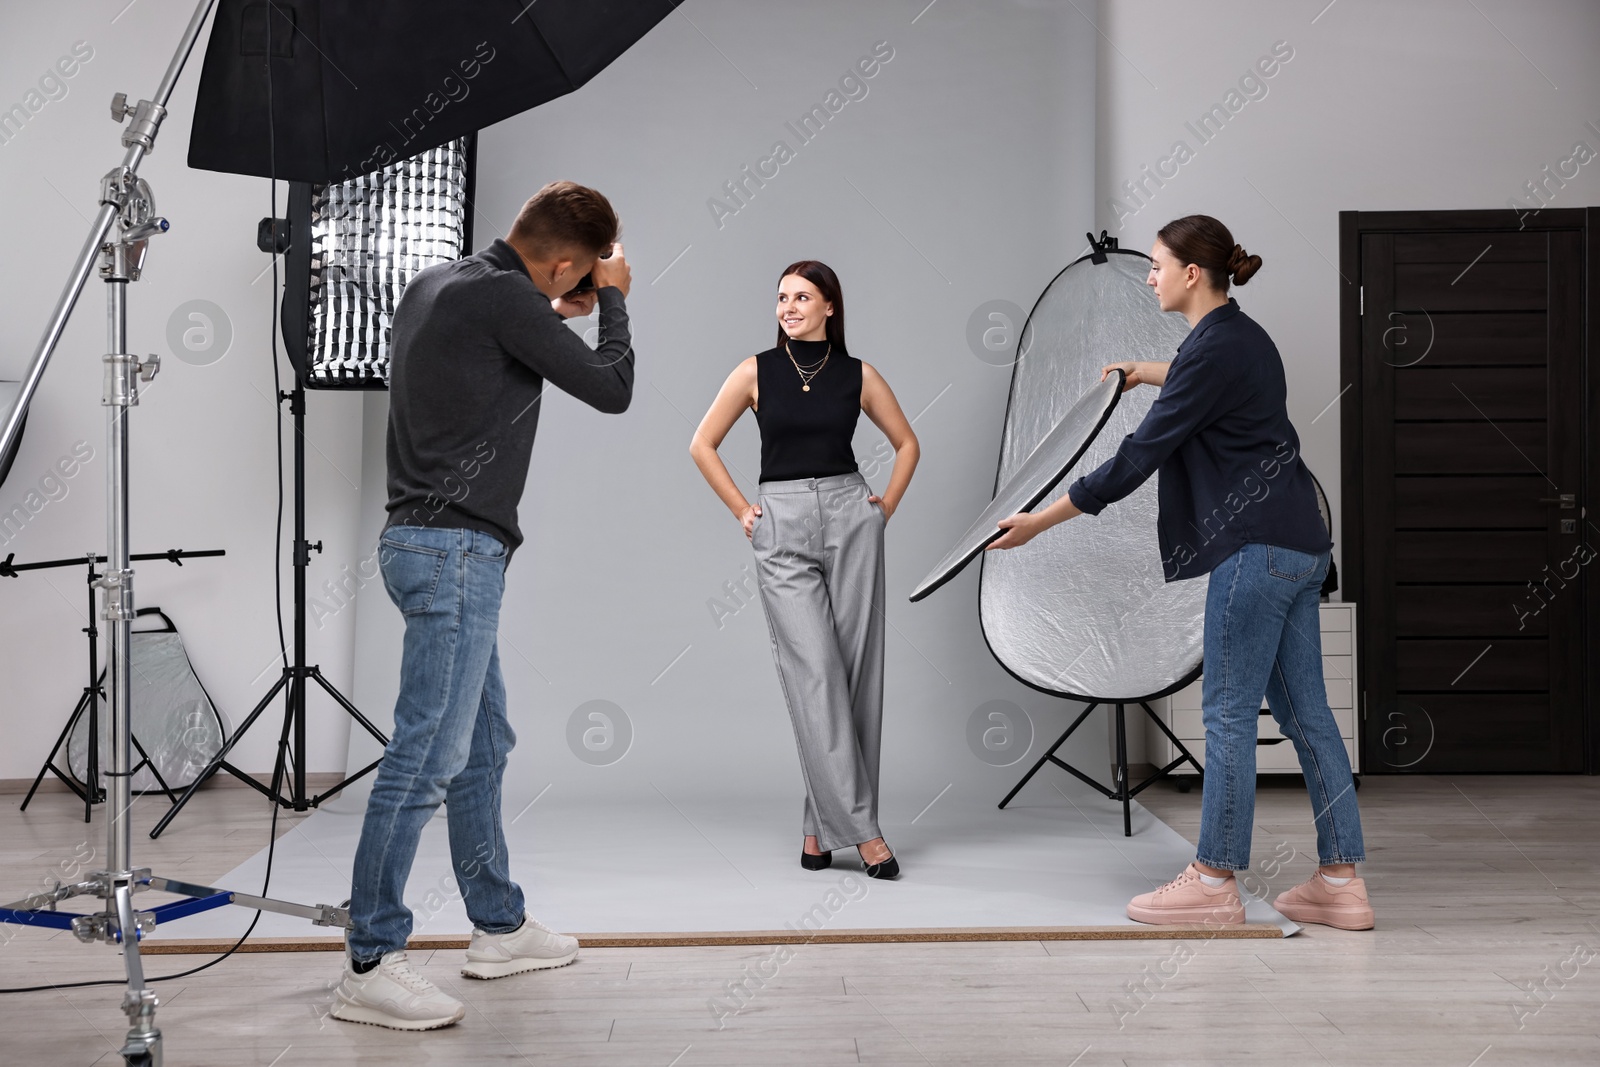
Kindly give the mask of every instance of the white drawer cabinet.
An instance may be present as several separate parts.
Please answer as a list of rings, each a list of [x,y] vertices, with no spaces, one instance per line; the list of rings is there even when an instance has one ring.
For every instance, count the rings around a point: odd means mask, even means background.
[[[1353,770],[1359,774],[1359,730],[1358,697],[1360,691],[1354,666],[1355,604],[1335,601],[1320,604],[1320,613],[1324,679],[1329,703],[1348,752]],[[1148,704],[1202,765],[1205,761],[1205,738],[1201,707],[1202,683],[1200,679],[1170,696],[1152,701]],[[1263,698],[1258,730],[1257,773],[1299,773],[1300,767],[1293,745],[1280,731]],[[1152,725],[1147,731],[1148,761],[1158,767],[1168,765],[1178,754],[1166,735]],[[1187,762],[1172,772],[1176,775],[1195,773]]]

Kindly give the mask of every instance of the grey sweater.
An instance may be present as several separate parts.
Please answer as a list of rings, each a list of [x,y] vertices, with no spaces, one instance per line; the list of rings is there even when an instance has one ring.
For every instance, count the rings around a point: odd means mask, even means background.
[[[630,405],[634,374],[634,357],[623,296],[615,286],[598,290],[600,343],[593,351],[574,333],[533,283],[518,252],[499,238],[480,253],[420,271],[405,288],[393,319],[387,452],[388,524],[474,529],[489,534],[506,545],[508,557],[523,541],[516,512],[526,481],[545,380],[604,413],[620,413]]]

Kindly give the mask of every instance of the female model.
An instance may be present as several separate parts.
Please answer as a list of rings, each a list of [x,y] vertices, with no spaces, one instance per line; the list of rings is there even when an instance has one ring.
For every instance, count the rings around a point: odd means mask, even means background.
[[[805,259],[786,268],[779,279],[777,347],[746,359],[730,374],[696,432],[689,451],[702,474],[743,528],[757,559],[758,581],[781,685],[796,736],[805,788],[801,865],[810,871],[827,868],[834,848],[856,845],[870,877],[893,879],[900,869],[877,824],[884,643],[884,528],[911,480],[919,455],[918,441],[887,383],[871,365],[850,356],[845,348],[843,296],[835,272],[820,262]],[[745,408],[754,410],[762,437],[758,501],[746,501],[716,451]],[[864,411],[896,450],[892,474],[883,496],[873,495],[854,459],[852,440],[859,413]]]
[[[1325,694],[1317,603],[1332,549],[1286,408],[1285,375],[1280,357],[1269,336],[1226,295],[1230,281],[1242,285],[1260,268],[1261,259],[1244,253],[1220,221],[1199,214],[1175,220],[1159,231],[1149,277],[1163,311],[1181,311],[1193,327],[1171,362],[1112,363],[1101,374],[1124,370],[1126,388],[1148,383],[1162,390],[1139,427],[1104,465],[1072,483],[1065,495],[1037,514],[1017,514],[997,524],[1008,531],[990,548],[1017,548],[1050,526],[1124,498],[1159,469],[1159,533],[1167,581],[1210,575],[1204,631],[1203,719],[1207,738],[1201,828],[1196,860],[1177,879],[1129,903],[1128,916],[1145,923],[1244,922],[1234,872],[1250,867],[1258,720],[1262,696],[1298,754],[1314,811],[1321,868],[1309,881],[1279,895],[1274,906],[1291,919],[1350,929],[1371,929],[1374,915],[1354,864],[1364,859],[1362,833],[1349,759]]]

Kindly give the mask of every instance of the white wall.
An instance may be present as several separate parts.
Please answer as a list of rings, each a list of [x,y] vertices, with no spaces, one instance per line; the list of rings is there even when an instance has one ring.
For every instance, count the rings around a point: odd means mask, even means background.
[[[197,50],[175,94],[155,152],[140,169],[173,229],[152,241],[144,280],[130,286],[128,327],[131,352],[161,354],[163,369],[131,416],[132,544],[134,552],[222,548],[229,555],[185,564],[144,563],[135,568],[138,604],[164,606],[183,630],[197,673],[236,725],[276,678],[278,647],[273,605],[276,415],[269,336],[271,261],[254,247],[256,222],[269,213],[268,181],[189,170],[185,162],[201,53]],[[80,4],[7,4],[0,19],[0,107],[23,101],[54,62],[82,40],[93,54],[65,84],[66,96],[46,102],[0,150],[0,228],[7,236],[0,260],[0,377],[20,378],[97,207],[98,181],[124,154],[107,105],[119,89],[135,99],[152,94],[191,11],[189,4],[97,0]],[[9,512],[76,441],[86,441],[96,456],[4,545],[19,563],[104,551],[104,410],[100,404],[101,356],[105,351],[105,285],[91,279],[33,404],[21,452],[0,492],[0,511]],[[85,684],[83,571],[68,568],[0,580],[0,732],[0,778],[33,777]],[[327,550],[312,560],[313,591],[354,554],[360,458],[361,399],[314,393],[309,406],[309,531]],[[207,367],[175,359],[166,339],[168,320],[180,305],[195,298],[214,302],[232,323],[232,349]],[[344,612],[311,629],[312,657],[339,686],[349,687],[354,613]],[[309,768],[330,771],[344,766],[347,731],[330,701],[312,703]],[[271,769],[280,719],[276,714],[246,735],[235,760],[247,770]]]
[[[1522,186],[1571,155],[1576,141],[1600,152],[1600,76],[1593,59],[1600,47],[1600,6],[1583,0],[1543,0],[1535,4],[1490,0],[1419,0],[1402,4],[1371,0],[1237,0],[1203,5],[1166,0],[1132,4],[1101,0],[1094,14],[1099,27],[1096,147],[1096,222],[1127,246],[1147,251],[1164,222],[1193,212],[1218,216],[1265,265],[1249,285],[1233,290],[1243,309],[1269,330],[1284,357],[1289,386],[1289,410],[1308,462],[1328,493],[1336,524],[1335,563],[1342,561],[1340,419],[1338,214],[1339,210],[1504,209],[1510,197],[1530,198]],[[1600,203],[1600,160],[1553,194],[1552,207]],[[1237,108],[1218,134],[1189,129],[1232,89],[1239,94],[1224,105]],[[1277,47],[1290,60],[1267,65],[1268,79],[1253,67]],[[1180,140],[1193,156],[1176,163]],[[1517,227],[1517,215],[1506,210],[1508,229]],[[1129,197],[1128,182],[1143,188]]]
[[[1265,266],[1247,286],[1234,290],[1242,307],[1268,329],[1283,355],[1290,383],[1289,409],[1310,465],[1330,496],[1336,524],[1341,517],[1339,407],[1328,408],[1344,386],[1339,373],[1337,213],[1341,210],[1501,209],[1546,167],[1568,158],[1579,140],[1600,153],[1600,6],[1586,0],[1416,0],[1402,4],[1373,0],[1235,0],[1201,5],[1168,0],[1131,4],[1102,0],[1099,6],[1099,109],[1097,115],[1097,222],[1130,246],[1147,251],[1160,225],[1188,213],[1219,217]],[[1211,108],[1279,41],[1287,42],[1294,56],[1265,81],[1266,96],[1248,102],[1204,145],[1185,127]],[[1125,198],[1121,185],[1169,154],[1181,139],[1195,156],[1141,203]],[[1552,207],[1600,204],[1599,158],[1553,194]],[[1516,228],[1518,216],[1506,210],[1507,228]]]

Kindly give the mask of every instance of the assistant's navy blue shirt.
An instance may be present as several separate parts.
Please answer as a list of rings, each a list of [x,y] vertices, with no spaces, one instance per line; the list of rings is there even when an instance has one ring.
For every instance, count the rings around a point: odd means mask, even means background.
[[[1167,582],[1206,575],[1246,543],[1262,543],[1312,553],[1326,552],[1333,545],[1319,511],[1313,480],[1300,455],[1300,441],[1287,415],[1285,375],[1280,355],[1268,334],[1231,299],[1202,318],[1179,346],[1159,394],[1138,428],[1124,438],[1115,456],[1069,486],[1069,496],[1081,511],[1093,515],[1131,493],[1158,470],[1158,535]]]

